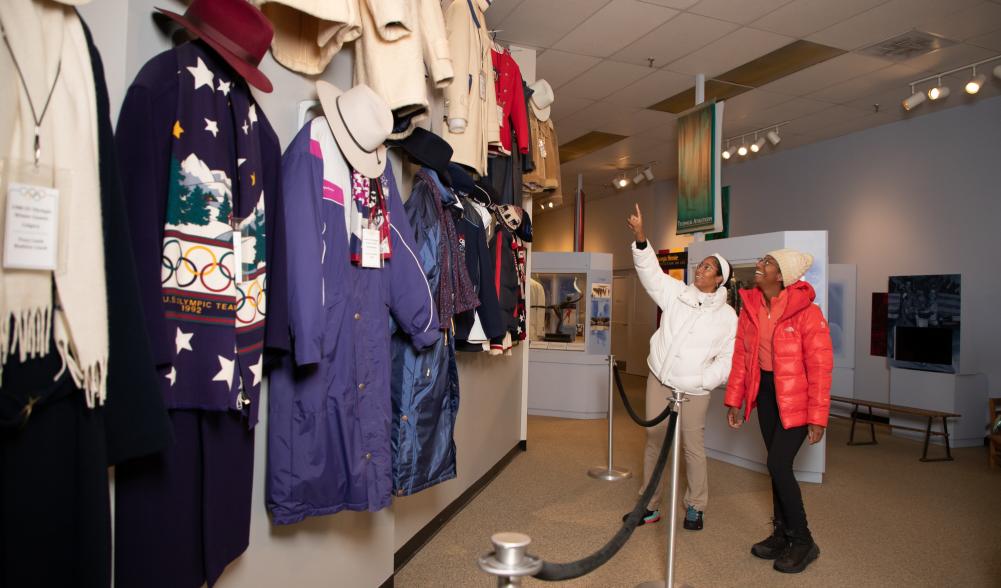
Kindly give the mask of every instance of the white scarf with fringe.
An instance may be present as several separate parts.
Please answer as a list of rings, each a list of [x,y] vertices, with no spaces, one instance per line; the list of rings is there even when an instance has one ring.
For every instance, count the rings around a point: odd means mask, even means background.
[[[61,68],[48,111],[41,124],[41,165],[69,172],[66,179],[55,182],[60,194],[59,215],[69,221],[59,229],[60,247],[64,248],[65,260],[55,272],[6,270],[0,264],[0,370],[16,354],[20,362],[49,355],[53,339],[64,366],[55,379],[68,370],[76,386],[84,390],[88,407],[102,405],[105,399],[109,348],[103,233],[101,209],[95,86],[86,37],[74,8],[49,1],[1,0],[0,21],[22,72],[35,108],[40,116],[61,60]],[[6,160],[0,172],[0,232],[6,208],[6,187],[13,161],[30,162],[34,160],[34,122],[26,94],[6,44],[0,47],[0,77],[7,89],[0,95],[0,156]],[[0,380],[0,385],[18,385]],[[54,305],[53,290],[59,298]]]

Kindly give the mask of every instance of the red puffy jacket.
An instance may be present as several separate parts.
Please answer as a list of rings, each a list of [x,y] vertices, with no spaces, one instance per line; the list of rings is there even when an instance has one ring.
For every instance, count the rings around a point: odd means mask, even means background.
[[[812,303],[815,297],[814,288],[804,281],[799,281],[786,288],[787,304],[782,316],[776,324],[773,336],[773,368],[777,403],[782,424],[785,429],[811,424],[826,427],[828,423],[833,364],[833,349],[828,324],[819,307]],[[758,288],[740,290],[744,305],[740,313],[732,365],[725,397],[725,405],[738,408],[746,402],[745,419],[749,417],[756,403],[760,383],[758,310],[764,305],[764,296]]]

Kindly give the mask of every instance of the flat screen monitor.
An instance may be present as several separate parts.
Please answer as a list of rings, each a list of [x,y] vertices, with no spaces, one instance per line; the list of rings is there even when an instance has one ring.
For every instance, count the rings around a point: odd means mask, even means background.
[[[949,365],[953,360],[953,329],[943,327],[925,327],[895,326],[894,359],[901,361],[906,361],[919,363]]]

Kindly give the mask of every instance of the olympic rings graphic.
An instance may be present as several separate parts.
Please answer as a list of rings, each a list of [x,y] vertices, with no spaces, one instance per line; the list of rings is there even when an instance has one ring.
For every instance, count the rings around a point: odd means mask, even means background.
[[[234,283],[234,277],[233,273],[224,263],[225,258],[232,256],[232,252],[226,252],[219,260],[205,266],[200,273],[200,280],[203,287],[212,292],[222,292],[228,289],[230,285]],[[225,280],[220,287],[216,288],[208,284],[205,278],[215,272],[216,267],[220,269],[220,274]]]
[[[221,294],[233,293],[234,312],[237,325],[251,325],[266,318],[267,287],[268,277],[266,273],[242,284],[237,282],[235,268],[230,266],[240,261],[234,259],[234,252],[222,245],[214,247],[201,244],[192,244],[179,239],[170,238],[164,241],[161,258],[161,281],[163,285],[185,288],[191,286],[197,281],[206,292]]]

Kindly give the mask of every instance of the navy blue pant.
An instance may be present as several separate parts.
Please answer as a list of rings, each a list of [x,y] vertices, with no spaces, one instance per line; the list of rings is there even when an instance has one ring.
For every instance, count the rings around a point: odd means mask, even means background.
[[[162,453],[123,464],[116,468],[115,555],[115,585],[119,588],[198,588],[206,582],[212,586],[228,564],[241,555],[249,545],[254,448],[254,433],[240,413],[174,409],[170,414],[176,442]]]
[[[793,472],[793,462],[809,432],[806,425],[785,429],[780,420],[775,390],[774,377],[772,372],[762,370],[757,402],[758,417],[762,435],[767,451],[767,466],[772,482],[773,506],[773,516],[776,522],[782,523],[785,528],[794,538],[809,539],[807,520],[800,489]]]

